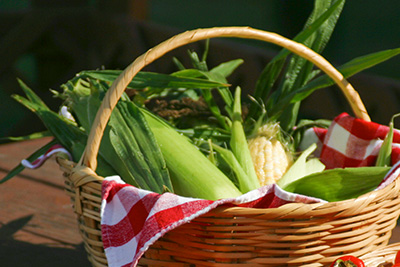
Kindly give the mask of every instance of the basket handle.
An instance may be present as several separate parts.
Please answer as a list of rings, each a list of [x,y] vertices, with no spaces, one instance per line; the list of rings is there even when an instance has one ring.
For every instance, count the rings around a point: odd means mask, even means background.
[[[78,165],[84,165],[94,170],[97,168],[97,156],[102,136],[107,123],[116,104],[130,82],[137,73],[146,66],[175,48],[198,41],[211,38],[222,37],[234,37],[248,39],[254,39],[272,43],[287,49],[313,63],[334,80],[336,84],[340,87],[351,107],[356,117],[370,121],[368,114],[361,100],[359,95],[348,81],[344,78],[342,74],[320,55],[304,45],[291,40],[274,33],[268,32],[247,27],[217,27],[213,28],[192,30],[184,32],[169,39],[150,49],[144,54],[139,57],[125,69],[113,83],[107,92],[97,113],[88,138],[86,147]]]

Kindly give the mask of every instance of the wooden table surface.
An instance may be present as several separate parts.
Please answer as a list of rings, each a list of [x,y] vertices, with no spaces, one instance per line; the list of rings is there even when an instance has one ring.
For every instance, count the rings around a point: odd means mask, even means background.
[[[64,193],[62,173],[54,159],[49,159],[39,170],[26,170],[12,179],[0,185],[0,266],[38,266],[42,267],[49,266],[73,266],[77,267],[90,265],[86,257],[75,216],[73,212],[69,197]],[[0,174],[1,178],[22,160],[51,139],[45,139],[0,145]],[[396,227],[391,238],[391,243],[400,242],[400,227]]]
[[[0,266],[20,267],[27,266],[58,266],[90,266],[82,242],[69,197],[64,193],[62,174],[55,160],[51,158],[40,168],[36,170],[26,170],[12,179],[0,185]],[[0,145],[0,174],[1,178],[22,160],[51,139],[41,139],[33,141]]]

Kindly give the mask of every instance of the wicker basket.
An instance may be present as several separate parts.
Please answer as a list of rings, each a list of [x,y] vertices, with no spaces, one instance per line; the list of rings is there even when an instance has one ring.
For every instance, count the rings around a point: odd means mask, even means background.
[[[394,262],[396,255],[397,252],[400,251],[400,243],[395,243],[387,246],[381,249],[378,249],[374,251],[360,257],[364,262],[366,266],[367,267],[376,267],[380,265],[390,267]]]
[[[400,212],[400,200],[399,196],[400,182],[397,180],[383,189],[365,194],[355,199],[323,204],[288,204],[278,208],[262,209],[231,207],[220,207],[192,221],[169,232],[151,246],[138,263],[142,266],[256,266],[262,265],[273,266],[326,266],[341,255],[350,253],[356,256],[361,256],[386,246]],[[177,47],[200,40],[217,37],[234,37],[254,39],[272,43],[288,49],[312,62],[332,78],[344,93],[356,116],[369,121],[368,115],[357,93],[341,74],[322,57],[306,47],[276,34],[244,27],[225,27],[190,31],[177,35],[153,48],[137,59],[118,77],[109,90],[99,110],[93,127],[90,133],[86,149],[79,163],[75,163],[59,158],[58,162],[64,172],[66,189],[72,200],[78,217],[78,221],[89,259],[94,266],[108,266],[103,248],[100,223],[101,189],[102,178],[94,172],[97,163],[96,159],[102,134],[111,112],[131,79],[145,66]]]

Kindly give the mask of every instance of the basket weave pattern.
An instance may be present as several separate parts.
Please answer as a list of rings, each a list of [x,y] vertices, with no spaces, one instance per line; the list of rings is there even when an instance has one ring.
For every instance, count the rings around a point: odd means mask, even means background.
[[[386,246],[400,213],[400,182],[397,180],[385,188],[365,194],[355,199],[330,203],[303,204],[295,203],[271,209],[260,209],[233,207],[220,207],[185,224],[167,233],[146,251],[138,264],[145,266],[264,266],[327,266],[340,255],[350,253],[355,256],[362,256]],[[128,67],[114,83],[107,94],[94,124],[99,126],[91,131],[85,153],[78,164],[59,158],[58,162],[64,173],[66,191],[70,196],[74,206],[89,259],[94,266],[107,266],[101,236],[100,215],[102,178],[93,171],[96,167],[96,158],[101,137],[109,115],[122,93],[126,85],[140,69],[174,48],[195,41],[212,37],[225,36],[249,38],[265,40],[258,36],[269,33],[247,28],[232,27],[195,31],[176,36],[145,54]],[[345,94],[357,116],[366,120],[370,119],[357,93],[337,71],[322,58],[303,46],[294,44],[272,33],[277,40],[272,42],[287,48],[311,61],[332,77]]]
[[[189,263],[205,266],[234,266],[238,265],[249,266],[255,265],[282,266],[321,266],[328,265],[340,255],[349,254],[360,256],[386,246],[400,212],[400,199],[397,193],[400,189],[400,185],[397,181],[383,189],[366,194],[356,199],[324,204],[287,204],[279,208],[267,209],[256,209],[232,207],[220,207],[168,233],[149,248],[138,264],[152,266],[188,266],[183,263]],[[89,182],[82,186],[75,186],[79,181],[71,179],[71,176],[66,175],[66,188],[77,210],[81,211],[79,217],[80,228],[89,258],[94,266],[108,266],[104,253],[100,230],[101,178],[89,171],[85,179]],[[60,166],[68,173],[67,169],[72,167],[75,163],[59,159]],[[75,198],[79,189],[79,199]]]

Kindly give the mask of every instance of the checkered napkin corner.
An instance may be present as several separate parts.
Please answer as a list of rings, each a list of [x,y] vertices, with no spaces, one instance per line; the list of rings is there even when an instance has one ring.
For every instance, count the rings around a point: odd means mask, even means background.
[[[306,131],[304,138],[300,146],[301,150],[306,148],[312,143],[318,143],[318,148],[314,155],[319,158],[325,164],[327,169],[342,167],[352,167],[373,166],[377,158],[381,145],[389,130],[388,126],[381,125],[377,123],[364,121],[364,120],[355,118],[346,113],[342,113],[334,119],[329,129],[313,128]],[[394,133],[391,159],[394,166],[400,159],[400,131],[395,128]]]
[[[140,258],[151,244],[167,232],[221,205],[226,205],[259,208],[271,208],[294,202],[306,203],[326,202],[322,200],[285,192],[276,185],[268,185],[252,191],[234,199],[223,199],[215,201],[183,197],[170,193],[166,193],[161,195],[125,184],[118,176],[105,178],[103,185],[101,216],[102,238],[109,266],[136,266]],[[374,163],[381,144],[388,131],[388,127],[373,123],[360,120],[343,113],[335,119],[329,129],[315,128],[306,133],[302,146],[315,142],[319,143],[318,155],[329,168],[366,166]],[[392,158],[393,163],[399,162],[400,154],[400,133],[395,130]],[[399,176],[400,172],[399,163],[396,164],[384,179],[380,187],[387,185]]]
[[[195,218],[221,205],[260,208],[269,208],[278,207],[287,203],[300,202],[307,203],[326,202],[318,199],[285,192],[276,185],[265,186],[247,193],[237,198],[225,199],[214,201],[183,197],[170,193],[159,194],[134,187],[123,182],[118,175],[105,178],[103,185],[103,197],[101,213],[101,223],[102,237],[106,256],[110,267],[117,266],[136,266],[140,258],[148,248],[152,244],[167,232],[183,224],[191,221]]]

